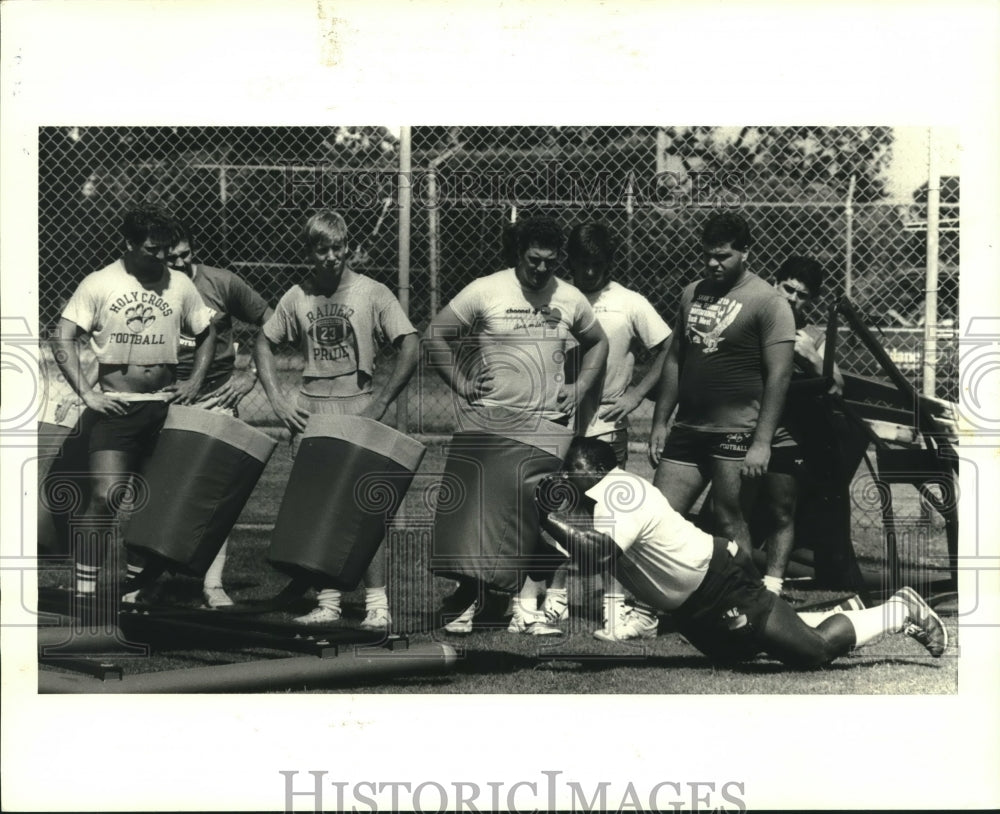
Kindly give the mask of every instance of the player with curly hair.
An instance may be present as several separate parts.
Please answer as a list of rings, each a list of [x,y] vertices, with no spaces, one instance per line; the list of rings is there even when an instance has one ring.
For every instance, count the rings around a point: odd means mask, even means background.
[[[85,516],[113,521],[117,502],[143,457],[149,454],[165,419],[169,403],[190,404],[197,399],[212,360],[215,338],[211,312],[186,274],[169,269],[165,260],[172,244],[175,225],[173,214],[159,203],[145,203],[125,212],[120,230],[127,248],[121,259],[85,277],[67,303],[53,338],[54,356],[66,380],[82,400],[86,408],[80,420],[89,427],[90,494]],[[75,553],[75,592],[78,599],[92,601],[109,538],[90,534]],[[193,337],[196,350],[188,379],[177,379],[178,354],[182,333]],[[93,387],[82,366],[77,341],[85,335],[98,362],[97,387]],[[144,564],[131,561],[123,593],[130,593],[138,587]]]

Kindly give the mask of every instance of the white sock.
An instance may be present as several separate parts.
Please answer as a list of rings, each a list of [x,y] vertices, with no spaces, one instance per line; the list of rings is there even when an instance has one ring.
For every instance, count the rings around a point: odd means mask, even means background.
[[[517,601],[515,606],[520,612],[530,614],[537,614],[539,596],[543,591],[544,582],[526,577],[523,585],[517,597]]]
[[[605,592],[604,597],[603,618],[606,624],[610,620],[618,618],[619,610],[624,607],[625,601],[625,596],[621,593],[609,593]]]
[[[336,589],[323,589],[317,592],[317,599],[319,607],[322,607],[336,610],[340,610],[341,595],[341,591]]]
[[[223,587],[222,576],[226,561],[228,544],[228,539],[223,544],[205,575],[203,583],[205,588],[219,588]]]
[[[568,603],[568,588],[555,588],[549,587],[546,592],[546,598],[550,597],[555,601],[560,600],[564,603]]]
[[[841,612],[851,623],[855,629],[856,641],[855,647],[860,647],[872,643],[888,633],[897,633],[902,631],[905,618],[908,610],[906,604],[899,600],[891,600],[882,605],[862,610],[848,611]]]
[[[763,586],[769,591],[777,595],[781,594],[783,583],[783,578],[770,575],[765,575],[763,578]]]
[[[142,573],[145,565],[128,563],[127,567],[126,582],[124,586],[126,590],[130,590],[134,583]]]
[[[386,586],[374,588],[365,588],[365,606],[367,611],[378,609],[389,610]]]
[[[93,595],[96,590],[96,581],[101,567],[80,563],[75,563],[75,585],[77,594],[88,594]]]

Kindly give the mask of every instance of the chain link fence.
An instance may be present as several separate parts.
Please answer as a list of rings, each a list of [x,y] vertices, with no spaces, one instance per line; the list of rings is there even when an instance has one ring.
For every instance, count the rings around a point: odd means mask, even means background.
[[[754,228],[751,269],[768,279],[789,254],[814,255],[827,270],[826,293],[812,315],[822,325],[830,302],[848,292],[897,364],[919,391],[923,366],[927,184],[901,199],[890,198],[884,181],[894,139],[890,128],[862,127],[412,127],[410,174],[401,178],[399,135],[384,127],[50,127],[39,130],[39,320],[43,334],[57,323],[62,306],[84,276],[121,256],[120,217],[128,203],[151,198],[169,205],[192,229],[197,262],[237,271],[272,304],[307,272],[300,236],[305,219],[320,206],[335,208],[346,217],[355,244],[354,267],[395,289],[399,273],[400,184],[410,188],[409,312],[418,330],[469,281],[511,264],[502,240],[507,223],[530,214],[552,215],[567,229],[582,219],[596,217],[608,223],[621,242],[616,279],[644,294],[670,323],[684,285],[700,276],[699,231],[709,211],[738,208]],[[958,178],[945,178],[942,187],[936,395],[957,401]],[[404,397],[407,429],[425,432],[451,431],[451,398],[435,375],[421,367]],[[837,361],[844,370],[878,376],[878,365],[851,332],[842,329]],[[259,385],[242,403],[241,416],[255,424],[276,422]],[[241,365],[248,363],[252,333],[244,326],[237,331]],[[292,351],[280,361],[290,388],[298,375],[298,361]],[[640,435],[652,405],[646,404],[634,427]]]

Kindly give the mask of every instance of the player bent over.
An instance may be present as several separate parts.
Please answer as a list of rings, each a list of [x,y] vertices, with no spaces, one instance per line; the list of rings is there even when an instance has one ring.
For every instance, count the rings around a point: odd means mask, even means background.
[[[304,228],[304,239],[313,270],[306,280],[286,291],[256,340],[255,355],[261,382],[273,409],[292,435],[293,456],[311,413],[364,416],[379,421],[411,377],[418,361],[419,343],[417,333],[394,295],[386,286],[353,270],[348,263],[349,247],[347,226],[340,213],[322,209],[309,218]],[[362,628],[388,630],[392,622],[386,592],[386,552],[383,544],[364,575],[366,612]],[[284,395],[277,381],[274,352],[283,342],[297,346],[303,354],[305,365],[298,395],[293,402]],[[318,584],[318,606],[295,622],[323,625],[341,618],[341,591]],[[392,374],[377,391],[373,386],[376,353],[383,344],[391,344],[399,351]]]
[[[676,512],[649,481],[617,468],[614,452],[608,443],[592,438],[575,439],[565,461],[565,477],[579,495],[585,495],[576,511],[543,512],[543,525],[583,569],[609,568],[638,599],[657,610],[670,613],[684,638],[715,662],[730,663],[751,659],[762,652],[788,665],[800,668],[817,667],[890,633],[904,633],[920,642],[934,658],[943,655],[949,639],[942,621],[913,589],[902,588],[880,607],[820,614],[797,614],[789,604],[764,587],[749,560],[734,542],[706,534]]]
[[[658,382],[666,355],[670,329],[651,304],[642,294],[624,287],[612,279],[616,249],[610,230],[600,222],[586,222],[573,227],[567,242],[567,259],[575,284],[586,296],[609,342],[608,357],[597,409],[585,411],[592,414],[589,425],[578,429],[579,434],[604,440],[613,446],[619,468],[625,469],[628,456],[629,425],[628,418]],[[593,632],[596,638],[604,640],[628,639],[639,634],[628,625],[630,618],[622,587],[616,584],[604,585],[603,628]],[[550,623],[567,619],[568,609],[566,582],[567,571],[565,567],[557,570],[546,595],[543,608]],[[645,375],[632,385],[636,344],[655,356]]]
[[[213,358],[194,406],[238,418],[238,406],[243,397],[252,390],[256,382],[256,371],[252,368],[244,373],[235,371],[236,349],[233,339],[233,318],[260,327],[273,312],[264,299],[240,277],[232,272],[194,262],[193,242],[189,230],[178,222],[173,245],[167,258],[168,265],[191,279],[206,305],[212,310],[216,337]],[[234,604],[223,588],[222,578],[229,546],[226,540],[206,573],[203,582],[203,596],[206,604],[211,608],[225,607]],[[182,334],[178,355],[178,374],[184,377],[193,366],[195,343],[192,337]]]
[[[55,358],[67,381],[81,398],[87,410],[81,420],[92,424],[89,440],[90,496],[85,516],[95,520],[113,520],[116,495],[137,470],[141,459],[149,454],[166,417],[169,402],[192,403],[202,387],[212,356],[215,339],[210,312],[186,275],[169,269],[164,261],[171,245],[174,224],[171,212],[156,204],[145,204],[126,211],[120,231],[128,248],[120,260],[85,277],[67,303],[53,341]],[[75,554],[75,589],[78,597],[93,598],[107,540],[90,539]],[[86,335],[98,362],[97,388],[93,388],[82,371],[77,339]],[[189,378],[177,381],[178,348],[182,332],[194,337],[195,351]],[[130,562],[124,593],[137,590],[143,563]]]

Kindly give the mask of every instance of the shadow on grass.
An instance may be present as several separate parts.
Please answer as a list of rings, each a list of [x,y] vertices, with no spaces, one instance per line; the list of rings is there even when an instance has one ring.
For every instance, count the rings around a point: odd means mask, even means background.
[[[774,661],[756,661],[739,663],[731,665],[716,665],[716,669],[723,669],[745,675],[767,675],[792,673],[845,672],[863,669],[896,665],[902,667],[924,667],[928,669],[939,669],[940,660],[917,655],[912,657],[885,657],[873,655],[865,658],[857,658],[845,657],[817,667],[798,667],[787,665]]]

